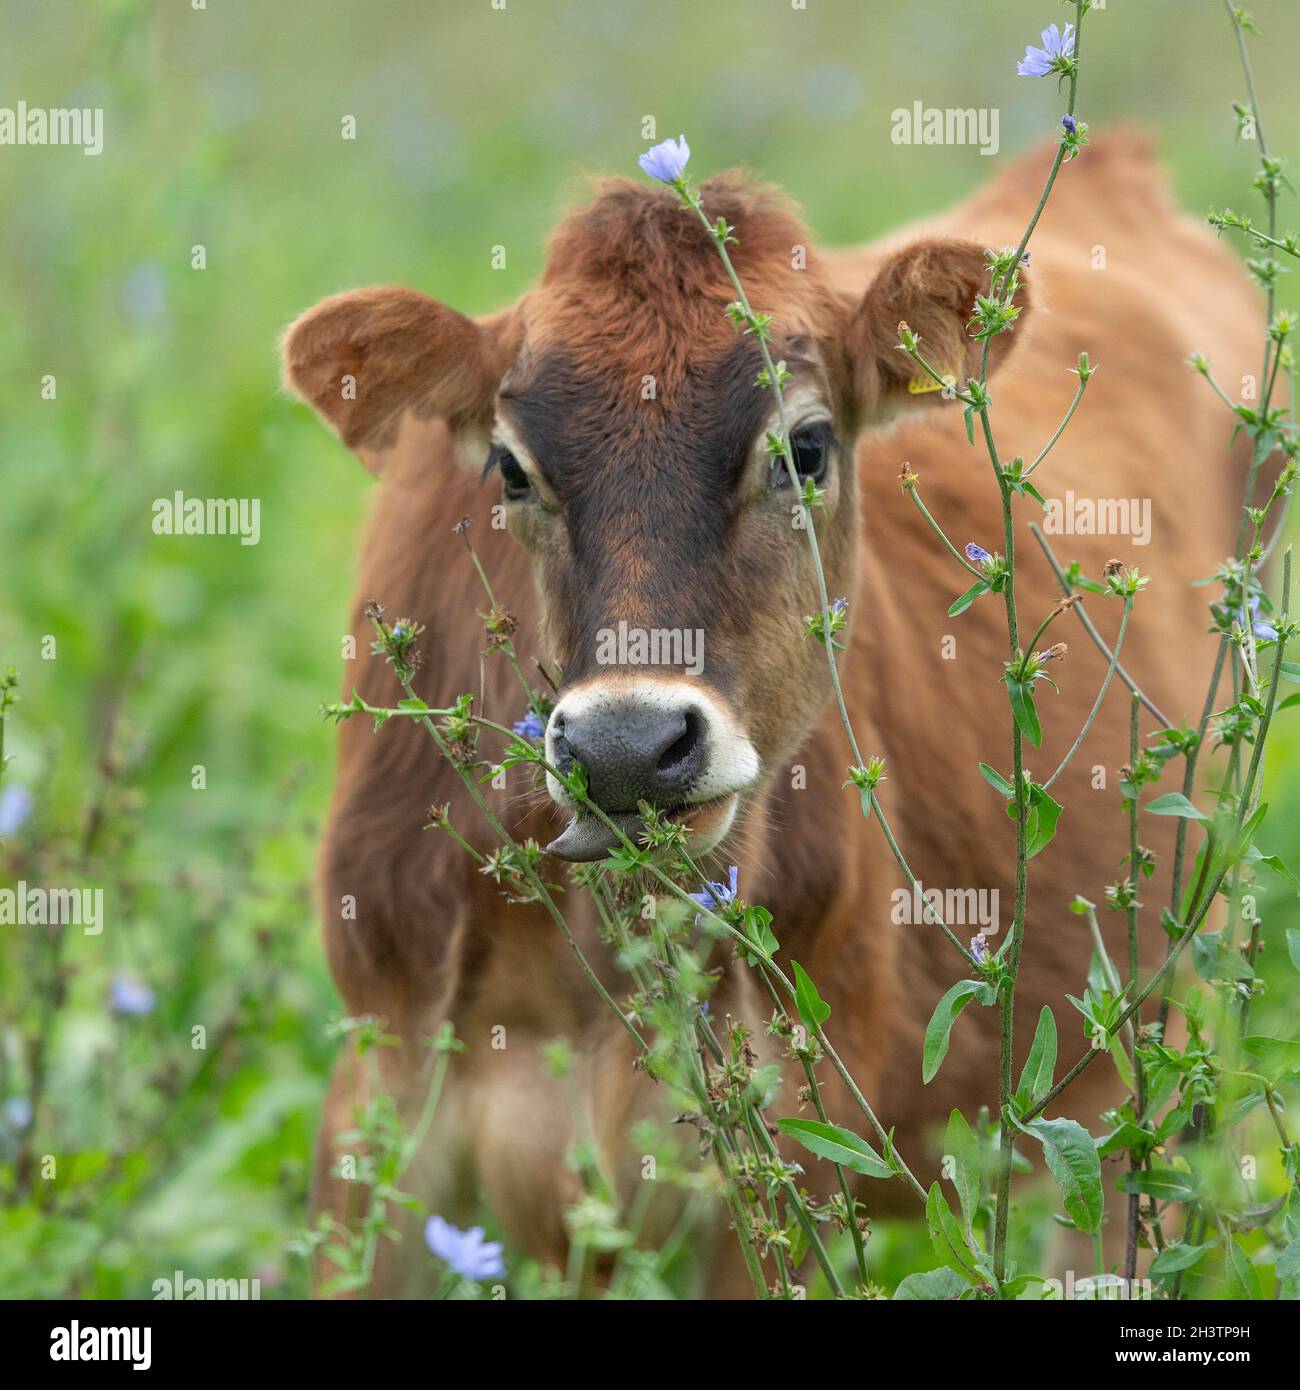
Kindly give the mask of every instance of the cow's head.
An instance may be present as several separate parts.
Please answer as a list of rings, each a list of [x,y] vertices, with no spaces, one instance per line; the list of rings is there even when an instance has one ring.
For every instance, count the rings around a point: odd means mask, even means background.
[[[502,490],[511,530],[532,556],[546,647],[563,673],[563,688],[546,733],[547,756],[561,771],[580,760],[596,804],[629,822],[641,800],[682,815],[701,854],[722,841],[743,802],[804,740],[830,693],[825,652],[805,635],[805,616],[818,610],[817,587],[802,513],[783,465],[774,466],[765,441],[778,426],[772,393],[755,385],[762,362],[753,339],[735,335],[724,310],[736,296],[704,227],[666,189],[616,180],[559,227],[540,286],[505,313],[477,322],[410,290],[364,290],[328,299],[291,327],[285,345],[287,379],[362,456],[391,444],[404,413],[446,418],[467,460]],[[854,594],[858,525],[853,446],[859,432],[936,398],[908,390],[918,371],[896,345],[900,319],[921,334],[928,359],[961,378],[976,371],[976,353],[964,327],[987,274],[981,246],[933,239],[902,249],[851,295],[832,285],[800,222],[773,192],[724,176],[701,185],[704,210],[734,226],[736,269],[755,309],[773,314],[772,352],[793,374],[785,393],[797,472],[824,490],[815,518],[830,597]],[[599,857],[608,842],[583,821],[553,846],[565,857]],[[568,807],[569,792],[550,777],[553,799]],[[993,340],[999,358],[1010,334]]]

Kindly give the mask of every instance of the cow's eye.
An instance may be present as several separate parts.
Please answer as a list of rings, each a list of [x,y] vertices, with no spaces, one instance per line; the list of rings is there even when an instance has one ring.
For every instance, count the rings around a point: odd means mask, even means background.
[[[797,427],[791,434],[791,449],[795,470],[801,482],[810,479],[817,484],[825,477],[831,451],[835,444],[832,426],[828,420]],[[777,456],[774,460],[772,479],[773,486],[780,488],[790,486],[789,474],[783,457]]]
[[[527,474],[513,454],[503,447],[494,445],[487,464],[488,471],[495,467],[501,472],[505,494],[508,498],[517,499],[524,497],[531,491],[531,485]]]

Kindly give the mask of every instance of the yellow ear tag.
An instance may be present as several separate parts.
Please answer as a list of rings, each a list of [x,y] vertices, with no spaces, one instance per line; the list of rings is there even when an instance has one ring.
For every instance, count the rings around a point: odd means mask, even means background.
[[[910,394],[922,394],[949,389],[955,389],[955,375],[947,375],[939,382],[928,375],[915,377],[909,379],[908,390]]]

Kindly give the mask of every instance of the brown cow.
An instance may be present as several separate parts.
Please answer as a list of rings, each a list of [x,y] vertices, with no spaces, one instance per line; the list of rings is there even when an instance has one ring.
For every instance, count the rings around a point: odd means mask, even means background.
[[[920,1038],[937,999],[965,970],[935,926],[896,923],[899,876],[877,825],[860,816],[821,647],[802,634],[816,597],[806,538],[792,523],[792,493],[762,448],[773,418],[752,342],[736,338],[722,311],[734,296],[703,229],[666,188],[614,179],[555,232],[541,285],[500,315],[475,322],[408,289],[363,290],[330,298],[292,325],[285,342],[287,380],[383,478],[364,546],[354,632],[367,598],[427,625],[419,690],[435,705],[483,685],[480,709],[506,722],[522,713],[522,695],[500,656],[481,664],[483,595],[453,525],[464,514],[500,600],[521,619],[521,647],[564,672],[546,743],[552,760],[587,764],[595,799],[620,814],[642,797],[682,815],[712,870],[739,865],[742,895],[770,907],[783,951],[804,963],[832,1008],[831,1037],[921,1177],[935,1169],[935,1124],[996,1100],[996,1011],[967,1010],[938,1079],[920,1084]],[[774,191],[723,176],[701,186],[705,211],[735,225],[735,264],[755,306],[775,314],[776,351],[795,371],[788,393],[799,469],[826,488],[818,528],[831,593],[852,599],[842,679],[864,753],[888,758],[884,800],[907,856],[927,887],[999,890],[1003,931],[1010,923],[1013,824],[977,769],[981,759],[1009,771],[1005,617],[996,597],[951,620],[947,607],[968,581],[897,486],[909,460],[928,506],[954,540],[1001,550],[1000,505],[986,454],[966,442],[959,404],[907,391],[912,366],[894,344],[904,318],[943,368],[975,370],[964,321],[985,280],[983,248],[1016,244],[1050,158],[1041,150],[945,216],[860,250],[812,253],[806,229]],[[412,1186],[438,1213],[462,1222],[485,1200],[517,1247],[564,1266],[563,1210],[578,1191],[564,1157],[574,1130],[563,1092],[539,1070],[539,1047],[565,1034],[578,1052],[582,1116],[630,1190],[638,1173],[628,1124],[655,1103],[654,1087],[632,1068],[633,1047],[584,982],[565,943],[541,910],[508,905],[457,844],[421,829],[429,803],[449,802],[459,831],[484,850],[493,838],[421,729],[347,724],[320,876],[329,963],[350,1011],[382,1015],[404,1044],[381,1055],[384,1081],[411,1117],[428,1081],[426,1039],[447,1018],[469,1050],[457,1058]],[[993,417],[1003,456],[1036,454],[1063,416],[1081,349],[1101,365],[1079,413],[1038,477],[1049,498],[1151,499],[1150,552],[1121,535],[1058,535],[1057,552],[1096,576],[1113,553],[1156,577],[1139,602],[1124,661],[1172,718],[1197,717],[1212,652],[1198,579],[1232,547],[1243,472],[1222,406],[1185,365],[1191,350],[1206,351],[1224,382],[1257,370],[1258,309],[1232,256],[1175,209],[1142,139],[1114,135],[1065,168],[1033,241],[1029,306],[1014,331],[996,340]],[[1057,841],[1033,863],[1016,1034],[1017,1068],[1044,1002],[1056,1009],[1065,1061],[1085,1046],[1079,1019],[1063,998],[1084,984],[1088,932],[1065,907],[1077,891],[1099,902],[1127,850],[1115,770],[1127,759],[1129,698],[1117,682],[1079,757],[1056,786],[1066,809]],[[1104,671],[1103,657],[1062,618],[1071,651],[1039,703],[1047,735],[1028,763],[1040,778],[1057,764],[1083,723]],[[602,633],[620,626],[704,633],[700,672],[601,663]],[[330,1088],[318,1158],[316,1202],[345,1214],[348,1192],[331,1174],[334,1133],[348,1127],[365,1082],[345,1057]],[[1026,528],[1039,511],[1017,506],[1022,625],[1034,626],[1060,592]],[[514,834],[550,841],[566,817],[529,796],[516,784],[487,794]],[[628,990],[580,893],[564,895],[575,932],[617,996]],[[1108,1064],[1087,1071],[1058,1109],[1092,1124],[1115,1088]],[[428,1257],[415,1229],[380,1262],[381,1288],[414,1287]],[[768,1011],[743,966],[730,968],[713,1006],[761,1025]],[[400,693],[377,659],[344,678],[376,703]],[[712,1290],[743,1292],[724,1230]],[[873,1183],[870,1211],[910,1209],[905,1187]],[[1119,600],[1090,601],[1101,630],[1114,634]],[[836,1119],[860,1124],[845,1095],[826,1087]],[[1162,949],[1154,899],[1143,918],[1150,952]],[[1166,827],[1142,829],[1168,869]],[[509,534],[491,525],[503,493]],[[667,1195],[651,1218],[673,1219]]]

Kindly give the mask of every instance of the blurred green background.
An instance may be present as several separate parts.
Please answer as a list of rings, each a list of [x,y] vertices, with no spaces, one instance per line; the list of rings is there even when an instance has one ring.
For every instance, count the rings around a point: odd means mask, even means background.
[[[103,884],[109,928],[98,938],[72,933],[61,947],[0,927],[5,1000],[0,1099],[26,1100],[33,1085],[22,1037],[48,1024],[34,1134],[17,1107],[0,1131],[6,1163],[22,1148],[60,1155],[58,1178],[0,1217],[0,1291],[143,1296],[161,1273],[262,1277],[264,1296],[304,1292],[304,1272],[284,1247],[302,1225],[311,1134],[333,1047],[323,1028],[338,1006],[320,956],[310,890],[313,850],[332,775],[334,733],[316,714],[336,690],[354,550],[371,482],[306,410],[278,393],[277,334],[294,315],[328,293],[367,283],[405,282],[471,313],[494,309],[523,291],[542,265],[543,239],[587,172],[634,172],[644,116],[656,117],[659,138],[687,132],[695,175],[742,162],[795,195],[822,241],[861,241],[964,194],[1054,127],[1062,104],[1051,82],[1016,78],[1015,62],[1042,27],[1071,13],[1053,0],[819,0],[700,4],[687,0],[408,0],[404,3],[101,0],[76,5],[2,0],[0,105],[104,107],[105,151],[0,147],[0,460],[0,662],[21,668],[22,698],[8,726],[9,780],[30,790],[33,810],[3,849],[8,877]],[[1237,144],[1230,102],[1245,92],[1219,0],[1112,0],[1089,19],[1080,110],[1096,132],[1122,120],[1154,129],[1184,206],[1250,209],[1255,147]],[[1288,0],[1257,0],[1256,72],[1269,138],[1284,153],[1300,133],[1300,10]],[[890,144],[890,111],[914,102],[1000,108],[1002,152]],[[154,536],[150,504],[180,489],[190,496],[261,498],[262,542]],[[1297,721],[1281,719],[1273,747],[1267,848],[1282,850],[1300,807]],[[107,1008],[114,977],[155,991],[156,1008],[135,1016]],[[1296,921],[1294,904],[1276,895],[1268,925]],[[207,1051],[189,1046],[194,1023],[208,1028]],[[356,116],[357,139],[340,138],[343,116]],[[57,378],[57,399],[41,399],[44,375]],[[490,268],[495,244],[508,248],[505,269]],[[193,765],[206,768],[206,790],[191,789]]]

